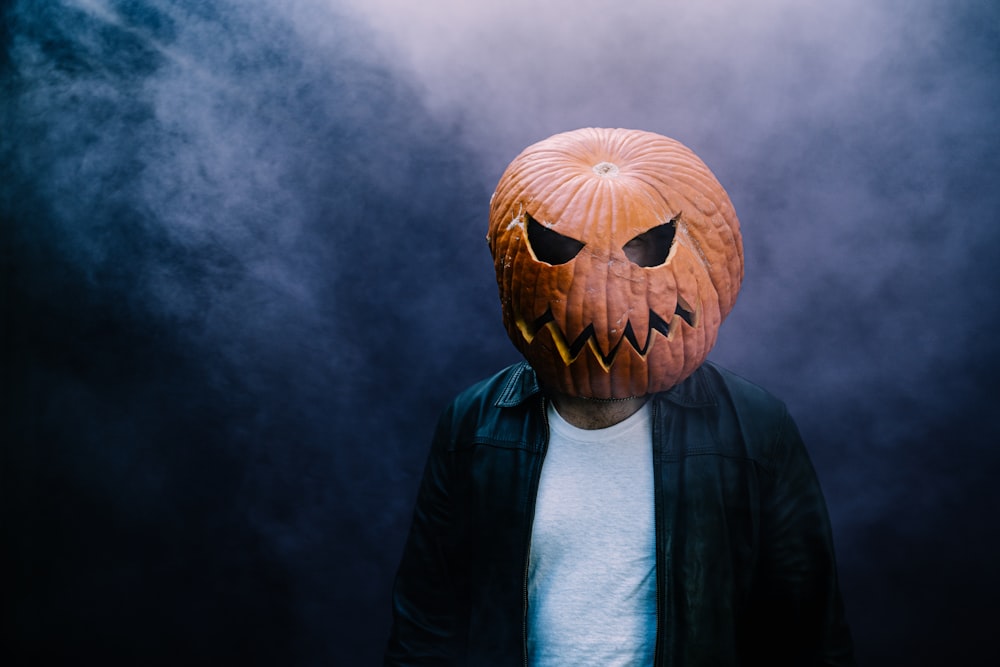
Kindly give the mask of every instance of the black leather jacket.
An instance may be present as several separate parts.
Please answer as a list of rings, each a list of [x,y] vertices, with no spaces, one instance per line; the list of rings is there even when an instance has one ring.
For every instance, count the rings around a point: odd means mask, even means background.
[[[760,388],[708,362],[684,382],[651,398],[656,526],[657,630],[654,664],[675,666],[798,665],[854,665],[851,641],[840,598],[829,521],[819,484],[797,429],[782,403]],[[526,665],[527,564],[536,491],[548,438],[545,397],[530,366],[522,362],[464,391],[442,415],[418,495],[414,518],[394,587],[394,619],[385,665],[463,665],[485,667]]]

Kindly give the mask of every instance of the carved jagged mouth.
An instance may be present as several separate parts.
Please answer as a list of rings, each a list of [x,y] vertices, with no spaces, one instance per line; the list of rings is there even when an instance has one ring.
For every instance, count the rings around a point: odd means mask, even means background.
[[[551,308],[529,324],[520,317],[516,317],[516,323],[524,338],[529,344],[544,328],[548,327],[552,338],[565,364],[570,365],[581,353],[589,345],[595,357],[605,370],[609,370],[615,359],[624,340],[628,342],[640,357],[645,357],[652,344],[654,330],[669,340],[674,329],[682,320],[690,326],[696,326],[696,312],[682,307],[679,302],[669,323],[650,309],[648,329],[644,344],[640,344],[631,322],[627,321],[623,334],[606,354],[602,349],[598,342],[593,323],[589,325],[573,340],[569,341],[553,315]]]

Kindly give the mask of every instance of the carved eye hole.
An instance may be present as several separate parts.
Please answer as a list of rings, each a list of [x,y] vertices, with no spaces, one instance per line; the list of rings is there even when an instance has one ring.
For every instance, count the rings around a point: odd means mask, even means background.
[[[535,256],[540,261],[553,265],[563,264],[571,260],[578,254],[585,244],[575,239],[560,234],[536,221],[531,215],[526,213],[528,241]]]
[[[671,249],[675,235],[678,215],[666,223],[659,225],[636,236],[623,246],[623,251],[629,260],[642,267],[653,267],[664,263]]]

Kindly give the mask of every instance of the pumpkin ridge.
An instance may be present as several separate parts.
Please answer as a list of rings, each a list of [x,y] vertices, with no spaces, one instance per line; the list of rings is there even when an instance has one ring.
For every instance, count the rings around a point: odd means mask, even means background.
[[[704,360],[715,341],[718,327],[734,305],[744,274],[739,222],[727,193],[703,161],[680,142],[654,133],[623,129],[585,128],[551,137],[524,149],[503,172],[491,202],[488,238],[493,255],[505,324],[512,341],[539,373],[540,382],[574,395],[603,398],[639,395],[668,388],[684,379]],[[554,263],[539,261],[529,240],[525,211],[544,226],[585,245],[572,257],[555,245],[544,252],[546,259],[571,258]],[[659,253],[657,236],[640,236],[671,220],[676,220],[672,243],[665,256]]]

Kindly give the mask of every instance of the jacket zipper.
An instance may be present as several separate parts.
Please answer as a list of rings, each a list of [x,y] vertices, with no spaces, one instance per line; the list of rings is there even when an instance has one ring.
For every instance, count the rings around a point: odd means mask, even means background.
[[[541,471],[550,435],[547,414],[546,400],[543,395],[540,401],[541,419],[544,426],[544,438],[539,462],[533,473],[529,490],[527,514],[528,514],[526,543],[523,574],[522,605],[522,633],[523,663],[524,667],[529,667],[527,639],[527,620],[529,589],[529,568],[534,514]]]
[[[661,537],[660,521],[662,493],[661,475],[662,459],[657,445],[662,436],[659,432],[658,411],[654,396],[651,403],[653,473],[654,477],[654,560],[655,582],[655,610],[654,667],[659,666],[661,662],[662,618],[661,603],[665,603],[663,573],[659,556]]]

